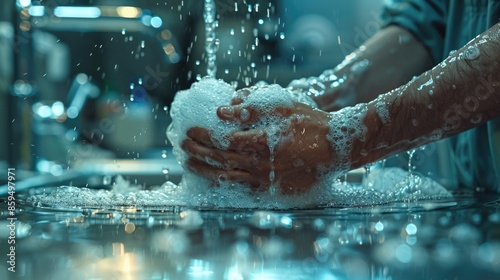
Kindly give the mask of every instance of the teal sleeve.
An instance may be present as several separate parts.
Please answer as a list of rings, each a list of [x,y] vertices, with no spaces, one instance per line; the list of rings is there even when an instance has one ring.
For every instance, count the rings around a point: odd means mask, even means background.
[[[431,56],[434,63],[440,62],[443,58],[443,49],[446,26],[446,6],[444,1],[436,0],[390,0],[385,2],[382,12],[382,27],[390,25],[397,25],[407,30],[420,40]]]

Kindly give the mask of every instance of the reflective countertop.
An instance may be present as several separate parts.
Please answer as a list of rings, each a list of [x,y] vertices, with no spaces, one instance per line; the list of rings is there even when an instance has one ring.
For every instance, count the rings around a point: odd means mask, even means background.
[[[1,254],[0,279],[329,279],[498,279],[500,275],[500,196],[456,191],[453,199],[386,204],[380,206],[270,211],[252,210],[213,210],[173,208],[166,210],[140,210],[132,208],[99,209],[35,207],[23,201],[23,196],[19,195],[15,218],[15,272],[9,271],[8,255],[11,250],[8,237],[13,234],[7,207],[7,198],[3,196],[0,206],[0,250]]]

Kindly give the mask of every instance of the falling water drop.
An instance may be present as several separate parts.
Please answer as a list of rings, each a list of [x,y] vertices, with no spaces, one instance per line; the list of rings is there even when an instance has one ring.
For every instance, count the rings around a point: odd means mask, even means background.
[[[217,25],[216,18],[216,8],[214,0],[205,0],[204,11],[205,34],[206,38],[205,41],[205,49],[207,57],[207,75],[215,78],[217,69],[216,64],[216,53],[220,42],[216,39],[216,35],[215,30]]]
[[[168,167],[164,166],[162,169],[162,173],[164,174],[166,179],[168,180],[170,176],[170,174],[169,176],[170,171]]]
[[[416,150],[417,149],[414,149],[407,152],[407,153],[409,157],[408,160],[408,171],[411,176],[413,168],[412,164],[412,161],[414,154]]]
[[[111,176],[104,176],[103,179],[103,185],[106,186],[111,184],[112,178]]]
[[[167,158],[168,155],[166,150],[162,150],[162,158]]]

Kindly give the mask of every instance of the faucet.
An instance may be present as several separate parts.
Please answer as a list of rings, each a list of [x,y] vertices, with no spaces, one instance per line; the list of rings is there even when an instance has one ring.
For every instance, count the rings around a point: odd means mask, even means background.
[[[97,98],[100,94],[100,89],[93,83],[89,79],[88,75],[79,72],[74,78],[67,95],[66,102],[58,101],[39,101],[34,103],[32,107],[33,148],[32,151],[35,156],[36,170],[45,173],[51,173],[54,175],[58,175],[62,174],[63,170],[68,168],[70,164],[67,157],[68,152],[76,149],[81,144],[77,142],[81,121],[79,117],[84,106],[89,99]]]
[[[68,119],[76,119],[79,115],[82,109],[86,102],[90,98],[97,98],[100,94],[100,89],[93,83],[92,83],[87,75],[83,73],[78,73],[75,77],[69,90],[66,103],[67,108],[66,112]]]

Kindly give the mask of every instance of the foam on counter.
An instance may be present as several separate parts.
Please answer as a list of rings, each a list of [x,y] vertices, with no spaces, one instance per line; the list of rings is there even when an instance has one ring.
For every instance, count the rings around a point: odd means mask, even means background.
[[[236,209],[290,209],[336,207],[355,207],[379,205],[399,202],[408,203],[426,200],[448,199],[453,196],[442,186],[429,178],[413,174],[398,168],[374,169],[362,184],[353,184],[335,181],[323,188],[318,188],[301,195],[287,195],[253,192],[246,188],[227,185],[215,188],[199,188],[192,186],[178,185],[168,182],[151,190],[136,190],[141,186],[135,186],[124,180],[119,178],[113,186],[113,190],[97,190],[67,186],[59,187],[47,193],[30,196],[27,202],[39,207],[116,209],[131,208],[139,210],[158,209],[167,210],[180,209],[208,209],[213,210]]]

